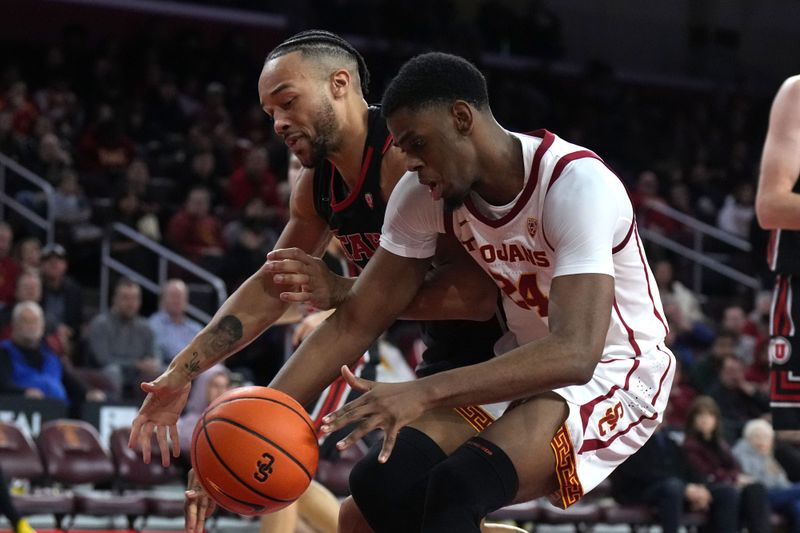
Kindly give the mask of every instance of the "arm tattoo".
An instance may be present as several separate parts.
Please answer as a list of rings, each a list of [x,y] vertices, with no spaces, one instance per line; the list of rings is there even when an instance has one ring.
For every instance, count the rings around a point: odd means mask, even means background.
[[[195,351],[192,354],[192,356],[189,362],[184,364],[184,368],[186,371],[189,377],[193,377],[198,371],[200,366],[199,359],[199,353]]]
[[[208,335],[205,341],[206,354],[213,358],[218,358],[227,353],[243,335],[243,327],[241,321],[236,317],[232,315],[227,315],[221,319],[217,325]]]

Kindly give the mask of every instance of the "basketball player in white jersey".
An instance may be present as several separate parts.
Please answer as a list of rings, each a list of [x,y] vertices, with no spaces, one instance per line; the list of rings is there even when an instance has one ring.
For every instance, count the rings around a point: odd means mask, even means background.
[[[478,532],[480,519],[496,508],[546,495],[565,508],[579,500],[648,439],[661,420],[673,379],[674,357],[663,343],[667,328],[658,292],[637,232],[632,207],[622,183],[594,153],[543,131],[528,135],[513,134],[500,126],[492,116],[483,75],[464,58],[433,52],[419,56],[405,64],[383,95],[383,111],[396,144],[405,154],[408,172],[401,180],[389,202],[380,247],[340,308],[308,338],[281,372],[318,357],[353,362],[409,303],[422,283],[440,234],[451,231],[503,292],[510,333],[505,353],[489,361],[404,383],[382,384],[355,378],[345,366],[341,371],[351,385],[369,392],[325,418],[327,432],[360,420],[358,428],[338,444],[344,449],[372,430],[382,427],[386,437],[378,460],[354,470],[350,486],[357,504],[369,522],[380,502],[364,486],[389,463],[397,432],[429,409],[510,401],[514,403],[499,419],[433,467],[423,487],[425,501],[416,530],[426,532]]]

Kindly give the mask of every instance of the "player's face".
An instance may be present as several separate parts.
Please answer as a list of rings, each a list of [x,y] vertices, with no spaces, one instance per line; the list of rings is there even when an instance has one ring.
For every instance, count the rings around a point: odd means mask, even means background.
[[[386,122],[394,138],[394,144],[404,152],[407,170],[416,172],[420,183],[430,188],[431,194],[434,200],[442,199],[450,210],[462,205],[472,187],[479,179],[475,171],[475,152],[469,137],[459,134],[452,111],[448,106],[433,106],[417,110],[399,109]]]
[[[314,167],[323,161],[338,145],[338,120],[330,98],[328,86],[321,77],[318,67],[312,61],[305,58],[297,51],[271,60],[265,64],[259,79],[258,88],[262,108],[273,119],[275,132],[283,138],[287,146],[297,157],[305,167]]]

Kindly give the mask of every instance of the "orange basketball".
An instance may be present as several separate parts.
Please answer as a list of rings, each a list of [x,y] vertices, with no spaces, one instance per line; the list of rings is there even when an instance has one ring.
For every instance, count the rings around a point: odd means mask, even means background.
[[[195,428],[192,439],[191,458],[195,474],[210,497],[227,510],[244,515],[255,515],[273,512],[289,505],[305,491],[316,472],[319,452],[317,441],[310,418],[302,406],[286,394],[270,388],[251,386],[234,389],[223,394],[209,405]]]

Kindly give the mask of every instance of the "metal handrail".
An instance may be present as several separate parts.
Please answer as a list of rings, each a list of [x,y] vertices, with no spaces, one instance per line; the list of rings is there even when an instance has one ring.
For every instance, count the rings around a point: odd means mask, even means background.
[[[701,221],[681,211],[662,203],[654,203],[643,206],[642,210],[653,210],[665,215],[693,230],[715,238],[734,247],[746,252],[750,252],[752,247],[750,242],[737,236]]]
[[[112,223],[109,231],[103,240],[101,252],[100,309],[105,312],[108,306],[109,284],[109,269],[128,277],[148,291],[158,295],[161,291],[161,287],[167,279],[168,273],[168,263],[172,263],[196,276],[210,284],[215,290],[219,307],[227,298],[227,291],[222,279],[153,240],[122,223]],[[158,275],[158,281],[147,278],[111,256],[111,237],[115,232],[121,234],[153,252],[159,256]],[[204,323],[208,323],[213,319],[211,315],[189,303],[186,313]]]
[[[703,293],[703,268],[707,268],[716,272],[756,291],[760,289],[761,285],[758,279],[725,264],[704,254],[704,239],[708,237],[713,238],[737,250],[747,253],[752,251],[752,244],[744,239],[699,220],[687,214],[662,203],[655,203],[643,207],[640,211],[640,215],[649,210],[655,211],[677,222],[690,231],[692,235],[692,246],[690,247],[662,233],[640,227],[639,231],[643,238],[686,257],[693,262],[693,272],[692,289],[698,293]]]
[[[55,190],[50,183],[4,154],[0,153],[0,221],[5,219],[4,207],[8,207],[18,213],[43,230],[46,235],[46,244],[54,243],[55,233],[55,219],[54,200]],[[47,214],[45,218],[5,193],[7,168],[22,178],[39,188],[44,192],[47,205]]]

